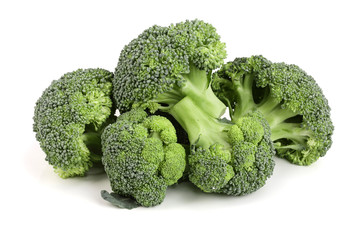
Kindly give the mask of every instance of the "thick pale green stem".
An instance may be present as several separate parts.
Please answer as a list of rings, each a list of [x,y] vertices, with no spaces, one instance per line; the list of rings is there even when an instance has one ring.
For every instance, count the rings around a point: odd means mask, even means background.
[[[184,81],[183,85],[179,86],[173,86],[173,88],[165,93],[159,95],[154,101],[161,104],[164,106],[159,107],[160,110],[167,112],[182,99],[186,97],[191,98],[196,105],[205,113],[212,117],[217,118],[221,117],[225,112],[226,108],[225,104],[220,101],[216,96],[210,87],[211,75],[206,72],[206,71],[198,69],[194,64],[190,64],[190,71],[186,74],[182,74]]]
[[[253,77],[255,77],[251,74],[247,74],[244,78],[243,81],[234,81],[236,96],[237,101],[236,104],[234,111],[231,115],[232,115],[232,119],[236,121],[238,119],[247,113],[254,110],[256,107],[256,105],[253,98],[252,88],[253,82]]]
[[[179,123],[188,134],[189,139],[190,143],[200,147],[207,148],[216,143],[221,144],[226,147],[230,147],[228,142],[226,130],[231,126],[230,124],[221,122],[218,119],[211,116],[199,106],[197,101],[188,96],[184,98],[179,102],[171,108],[169,112]]]
[[[217,118],[221,117],[225,112],[226,108],[225,104],[220,101],[216,96],[212,90],[210,84],[211,76],[204,71],[205,70],[200,70],[191,64],[190,67],[190,74],[183,74],[183,76],[186,80],[185,85],[181,89],[184,96],[191,98],[194,103],[204,112],[208,114],[208,115],[212,117]]]

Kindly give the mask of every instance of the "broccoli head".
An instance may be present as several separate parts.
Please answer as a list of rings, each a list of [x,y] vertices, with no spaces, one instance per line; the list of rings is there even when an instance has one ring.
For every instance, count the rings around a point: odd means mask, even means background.
[[[155,115],[149,116],[144,110],[138,109],[134,109],[119,116],[116,122],[106,127],[102,135],[103,150],[104,154],[102,160],[113,191],[120,195],[134,198],[140,204],[147,207],[160,204],[164,199],[167,186],[172,185],[178,181],[182,176],[185,169],[186,161],[185,149],[178,143],[175,129],[169,120],[164,117]]]
[[[42,149],[46,155],[46,160],[54,167],[55,171],[60,177],[65,178],[84,175],[94,163],[101,163],[101,143],[100,136],[104,127],[111,122],[113,113],[111,95],[113,74],[107,70],[101,69],[80,69],[73,72],[67,73],[58,80],[53,81],[50,86],[46,89],[36,103],[34,117],[33,129]]]
[[[255,191],[264,185],[266,181],[272,174],[274,167],[274,163],[273,159],[274,151],[273,145],[270,139],[270,128],[267,122],[258,111],[239,118],[234,124],[230,124],[218,133],[220,138],[226,139],[226,143],[218,141],[207,148],[200,147],[194,148],[192,153],[189,156],[189,180],[205,192],[212,192],[223,193],[236,196],[248,194]]]
[[[271,130],[271,138],[274,144],[278,156],[288,159],[291,162],[300,165],[308,165],[316,161],[319,157],[324,156],[331,145],[331,137],[334,128],[330,116],[330,109],[328,102],[320,88],[313,78],[297,66],[283,63],[273,63],[261,56],[253,56],[249,58],[236,58],[235,60],[224,65],[219,71],[215,73],[213,78],[212,87],[216,95],[229,107],[232,120],[236,121],[243,116],[253,111],[260,111],[269,123]]]
[[[273,147],[271,142],[263,142],[267,147],[258,147],[258,143],[264,139],[265,130],[257,120],[252,119],[239,125],[234,121],[226,121],[220,119],[227,107],[214,93],[211,88],[211,74],[213,70],[221,66],[226,56],[225,46],[213,26],[199,20],[181,22],[167,27],[154,26],[146,30],[135,39],[125,46],[120,55],[118,65],[115,71],[113,80],[115,101],[121,112],[141,106],[146,107],[152,112],[159,111],[171,115],[181,126],[185,132],[192,150],[189,155],[189,180],[205,192],[219,192],[235,176],[242,180],[236,180],[239,186],[241,181],[248,182],[247,174],[238,174],[243,171],[240,166],[235,170],[232,162],[237,161],[239,165],[245,164],[247,170],[252,169],[255,176],[268,178],[272,174],[273,166],[272,152]],[[245,189],[233,191],[234,195],[239,195],[254,191],[256,187]],[[246,124],[255,124],[259,129],[250,129],[245,135],[242,131],[249,128]],[[245,150],[248,143],[253,145],[253,152],[249,153]],[[258,136],[256,144],[249,140],[254,136]],[[249,183],[262,180],[249,178]],[[262,167],[267,166],[266,170],[257,168],[256,164]],[[262,149],[265,153],[256,153]],[[259,187],[263,184],[252,184]]]
[[[159,109],[166,111],[183,98],[189,96],[201,103],[208,112],[217,114],[220,107],[220,112],[226,111],[224,106],[210,90],[205,99],[202,93],[208,86],[208,82],[209,72],[214,69],[220,67],[226,55],[225,44],[220,41],[220,37],[213,26],[200,20],[194,20],[179,23],[168,27],[153,26],[146,30],[135,39],[125,46],[121,52],[118,63],[114,73],[114,98],[117,106],[121,112],[128,111],[134,105],[140,105],[147,104],[152,111]],[[215,107],[214,112],[212,107]]]

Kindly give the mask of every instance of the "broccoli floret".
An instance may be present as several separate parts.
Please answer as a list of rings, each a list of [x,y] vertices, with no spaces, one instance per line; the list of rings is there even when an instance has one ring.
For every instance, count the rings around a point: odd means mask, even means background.
[[[272,142],[270,139],[270,128],[267,122],[258,111],[240,118],[235,124],[225,123],[221,123],[224,127],[223,131],[218,132],[217,138],[225,141],[220,145],[219,141],[207,148],[200,147],[194,149],[189,156],[189,180],[205,192],[212,192],[223,193],[236,196],[248,194],[255,191],[263,186],[268,178],[271,176],[275,165],[273,159],[275,153]],[[215,137],[214,133],[209,133]],[[206,139],[208,135],[203,135]],[[207,134],[207,131],[202,132]]]
[[[34,117],[33,129],[42,149],[46,155],[46,160],[54,167],[55,171],[60,177],[65,178],[77,176],[82,176],[96,163],[101,163],[101,142],[100,138],[102,131],[105,126],[113,121],[113,112],[111,96],[113,74],[107,70],[101,69],[80,69],[73,72],[67,73],[58,80],[53,81],[50,86],[46,89],[36,103]]]
[[[229,107],[232,120],[235,121],[250,112],[255,110],[261,112],[270,124],[271,132],[271,139],[274,143],[278,156],[288,159],[292,163],[300,165],[309,165],[314,162],[320,157],[325,155],[332,143],[331,137],[334,128],[330,116],[330,108],[327,100],[322,91],[313,78],[297,66],[283,63],[273,63],[261,56],[253,56],[249,58],[236,58],[235,60],[224,65],[219,71],[214,74],[214,79],[212,83],[212,87],[216,95]]]
[[[186,131],[191,148],[189,156],[189,180],[205,192],[222,192],[235,195],[239,195],[254,191],[256,187],[261,187],[263,179],[270,176],[274,166],[272,157],[273,147],[271,142],[263,141],[265,134],[269,134],[262,127],[253,130],[248,127],[253,124],[258,128],[260,123],[252,118],[236,125],[235,121],[231,122],[219,119],[225,112],[226,106],[214,93],[211,88],[211,72],[222,65],[226,54],[225,47],[213,26],[199,20],[181,22],[167,27],[154,26],[146,30],[135,39],[125,46],[120,55],[118,64],[114,74],[114,98],[117,106],[121,112],[144,105],[153,112],[161,111],[171,115],[181,126]],[[232,185],[243,189],[225,191],[225,187],[235,175],[238,179]],[[247,142],[252,143],[254,151],[250,153],[246,150]],[[252,174],[257,175],[259,179],[248,178]],[[251,174],[240,174],[243,171],[251,171]],[[268,147],[259,147],[259,141],[261,146],[268,144]],[[234,162],[239,165],[234,170]],[[249,184],[239,184],[244,181]],[[245,164],[242,168],[240,164]],[[245,189],[245,185],[250,187]],[[266,165],[267,169],[263,169]]]
[[[210,77],[209,73],[214,69],[220,67],[226,55],[225,44],[220,41],[220,37],[216,32],[215,28],[211,25],[199,20],[193,20],[180,23],[166,27],[154,26],[146,30],[124,47],[120,55],[118,63],[114,73],[114,98],[117,106],[121,113],[130,110],[133,105],[141,105],[146,103],[151,110],[155,111],[158,109],[166,111],[186,96],[188,96],[202,105],[202,108],[215,117],[222,115],[225,110],[224,104],[212,93],[211,88],[207,92]]]
[[[245,195],[255,191],[264,185],[265,185],[266,181],[272,174],[275,165],[273,158],[275,151],[272,142],[270,138],[271,134],[270,127],[268,123],[260,112],[255,111],[244,116],[238,119],[235,126],[229,133],[231,135],[236,136],[233,142],[233,156],[231,162],[235,175],[220,191],[229,195]],[[235,130],[235,134],[231,132]]]
[[[104,154],[102,160],[113,191],[120,195],[134,198],[140,204],[147,207],[158,205],[163,201],[167,187],[177,182],[182,176],[185,169],[186,161],[185,149],[177,141],[176,133],[175,129],[169,120],[164,117],[155,115],[148,116],[146,112],[140,109],[134,109],[119,116],[116,122],[106,127],[102,135],[103,150]]]

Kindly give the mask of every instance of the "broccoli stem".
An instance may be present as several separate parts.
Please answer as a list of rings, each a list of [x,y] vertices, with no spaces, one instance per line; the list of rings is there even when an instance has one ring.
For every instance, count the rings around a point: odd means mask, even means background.
[[[216,143],[222,144],[226,148],[230,148],[226,131],[231,125],[231,124],[219,121],[220,120],[209,115],[205,109],[201,108],[200,103],[189,96],[187,96],[180,101],[171,108],[169,112],[179,123],[187,133],[191,144],[199,147],[208,148],[212,145]]]
[[[252,91],[252,87],[254,80],[254,75],[252,74],[248,74],[241,80],[243,81],[235,81],[233,82],[235,89],[237,103],[235,106],[234,110],[231,115],[233,120],[235,120],[235,121],[256,108],[256,104],[255,104]]]
[[[288,109],[283,108],[280,102],[278,101],[269,94],[259,105],[258,110],[263,113],[268,122],[270,126],[271,132],[271,140],[275,143],[275,148],[279,150],[284,148],[288,149],[292,149],[296,151],[300,151],[304,149],[308,138],[312,134],[306,129],[301,127],[301,123],[295,122],[286,122],[290,119],[298,115],[298,114]]]
[[[172,115],[187,133],[189,138],[190,144],[200,147],[207,148],[216,143],[220,143],[225,147],[230,147],[227,137],[226,129],[232,125],[218,120],[225,113],[226,107],[224,103],[216,96],[210,86],[211,78],[211,73],[208,73],[204,70],[198,69],[194,64],[190,63],[189,72],[181,75],[184,81],[181,85],[172,87],[172,89],[156,97],[155,102],[160,104],[159,109]]]
[[[281,139],[285,139],[289,140],[294,143],[293,144],[281,145],[278,144],[274,146],[278,149],[288,148],[296,150],[303,150],[306,145],[307,139],[312,136],[312,135],[311,131],[301,127],[301,123],[288,123],[285,122],[278,124],[274,127],[271,130],[271,140],[274,142],[281,142]]]
[[[251,111],[257,110],[261,112],[265,117],[269,123],[270,127],[272,131],[280,124],[284,123],[288,119],[297,116],[298,114],[288,109],[283,108],[280,101],[279,101],[273,97],[270,91],[263,92],[263,96],[256,96],[262,99],[259,103],[255,103],[253,94],[254,74],[247,74],[239,81],[233,81],[235,88],[237,103],[231,115],[233,120],[235,121],[246,114]]]
[[[230,124],[219,121],[219,118],[224,114],[226,107],[223,102],[216,97],[210,86],[211,74],[197,68],[194,64],[190,64],[189,73],[182,74],[184,81],[181,86],[172,87],[174,89],[155,98],[157,102],[168,107],[160,107],[159,109],[172,115],[183,128],[187,132],[190,143],[199,147],[207,148],[216,143],[220,143],[226,147],[230,147],[225,130],[229,127]]]
[[[182,86],[174,86],[172,90],[170,90],[165,93],[161,94],[156,98],[155,102],[159,103],[166,106],[160,106],[159,109],[163,111],[167,112],[171,109],[180,101],[184,98],[187,97],[191,98],[203,112],[214,118],[219,118],[225,113],[226,107],[216,96],[212,90],[210,84],[211,74],[208,74],[205,70],[201,70],[197,68],[194,64],[190,64],[189,73],[183,74],[184,82]]]
[[[256,110],[261,112],[267,120],[271,129],[271,140],[278,143],[274,145],[276,149],[282,149],[287,148],[295,150],[302,150],[306,145],[307,139],[311,136],[311,132],[301,126],[301,123],[289,121],[289,119],[300,115],[283,107],[281,102],[273,97],[269,89],[265,89],[259,96],[255,95],[258,92],[253,92],[254,76],[253,74],[247,74],[239,81],[233,81],[237,102],[232,113],[230,109],[230,115],[232,120],[235,121],[249,112]],[[254,97],[262,100],[258,103],[255,104]]]
[[[211,74],[208,74],[205,70],[201,70],[197,68],[194,64],[190,64],[190,72],[187,74],[183,74],[184,79],[186,80],[184,86],[180,88],[183,95],[192,99],[194,103],[196,103],[201,110],[205,113],[214,118],[219,118],[225,113],[226,107],[222,101],[215,95],[210,86]]]
[[[283,123],[279,124],[275,127],[271,130],[273,130],[271,135],[272,140],[277,140],[283,137],[284,136],[289,136],[287,137],[293,136],[297,136],[299,131],[301,130],[300,125],[299,123]]]
[[[149,135],[149,138],[156,138],[160,140],[161,140],[161,138],[160,133],[156,131],[152,131]]]
[[[257,110],[263,113],[269,123],[269,124],[272,130],[273,129],[278,125],[293,117],[297,116],[298,114],[292,111],[281,106],[281,103],[269,94],[266,98],[264,98],[262,102],[258,104],[258,106]]]
[[[85,131],[82,136],[82,140],[90,152],[90,160],[94,162],[96,162],[101,161],[102,155],[101,137],[100,133],[96,132],[88,131],[90,132]]]

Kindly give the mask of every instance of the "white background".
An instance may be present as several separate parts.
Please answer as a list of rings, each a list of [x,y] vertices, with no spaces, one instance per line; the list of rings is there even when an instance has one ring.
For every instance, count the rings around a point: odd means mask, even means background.
[[[360,208],[359,187],[359,106],[360,68],[359,7],[355,1],[227,1],[223,0],[213,1],[132,1],[1,1],[0,8],[1,129],[0,212],[0,239],[7,239],[126,239],[196,239],[359,239]],[[100,190],[111,190],[105,175],[93,175],[88,177],[63,180],[57,176],[46,162],[32,131],[32,117],[35,102],[50,82],[65,73],[80,68],[99,67],[114,71],[121,48],[147,28],[155,24],[166,26],[172,23],[195,18],[201,19],[213,24],[227,44],[228,60],[238,57],[260,54],[275,62],[282,61],[299,65],[315,78],[329,100],[335,129],[332,146],[327,155],[308,167],[296,166],[277,158],[274,174],[265,187],[250,195],[243,197],[230,197],[201,193],[189,184],[182,184],[168,190],[166,199],[161,205],[153,208],[140,208],[129,211],[116,208],[101,199]]]

